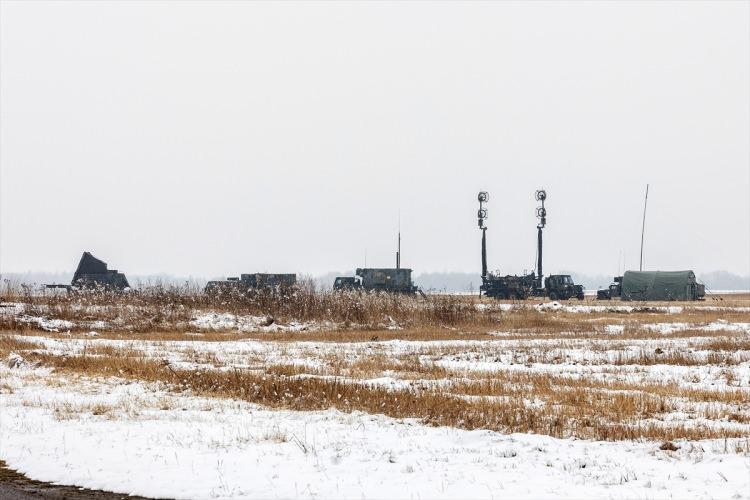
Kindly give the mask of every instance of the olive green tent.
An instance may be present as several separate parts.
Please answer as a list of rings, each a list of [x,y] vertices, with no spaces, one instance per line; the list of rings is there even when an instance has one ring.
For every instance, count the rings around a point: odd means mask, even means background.
[[[686,300],[698,300],[704,297],[704,286],[697,283],[695,275],[691,270],[687,271],[625,271],[622,282],[622,300],[655,301]]]

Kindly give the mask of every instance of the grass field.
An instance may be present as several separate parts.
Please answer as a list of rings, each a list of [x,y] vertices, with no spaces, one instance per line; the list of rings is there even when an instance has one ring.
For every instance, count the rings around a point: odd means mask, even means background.
[[[634,303],[587,300],[560,303],[536,301],[498,303],[474,297],[430,296],[425,299],[308,290],[293,298],[268,296],[217,300],[172,291],[130,296],[100,295],[7,296],[1,309],[0,356],[7,361],[0,376],[0,397],[17,406],[42,412],[58,422],[85,421],[120,422],[157,411],[174,411],[186,397],[210,408],[233,402],[255,405],[275,413],[339,411],[336,415],[376,415],[430,427],[493,432],[503,435],[539,435],[590,442],[632,443],[656,450],[706,448],[747,463],[750,449],[750,296],[742,295],[717,296],[699,303]],[[313,446],[280,431],[275,435],[283,444],[297,439],[301,449]],[[140,388],[137,397],[120,392],[134,383]],[[118,397],[88,397],[100,390],[118,393]],[[71,399],[71,387],[89,396]],[[747,487],[747,473],[738,486]]]

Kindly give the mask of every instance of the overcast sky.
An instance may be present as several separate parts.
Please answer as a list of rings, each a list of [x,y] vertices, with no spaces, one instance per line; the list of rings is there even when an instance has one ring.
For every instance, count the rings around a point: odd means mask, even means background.
[[[619,268],[637,269],[644,189],[650,183],[645,252],[646,269],[726,270],[750,275],[750,2],[404,3],[1,2],[0,9],[0,271],[71,271],[85,249],[126,273],[216,276],[261,271],[314,274],[363,266],[393,267],[400,212],[404,265],[418,272],[480,270],[480,233],[476,226],[477,191],[489,190],[489,268],[512,274],[533,268],[536,239],[534,190],[543,187],[548,191],[544,270],[616,274]]]

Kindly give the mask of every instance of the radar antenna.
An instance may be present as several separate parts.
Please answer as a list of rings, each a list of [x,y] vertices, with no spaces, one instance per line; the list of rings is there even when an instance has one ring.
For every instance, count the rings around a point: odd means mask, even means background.
[[[642,224],[642,232],[641,239],[639,269],[641,272],[643,269],[643,252],[644,242],[645,228],[646,214],[648,195],[649,188],[649,184],[647,184],[646,189],[644,203],[643,217]]]

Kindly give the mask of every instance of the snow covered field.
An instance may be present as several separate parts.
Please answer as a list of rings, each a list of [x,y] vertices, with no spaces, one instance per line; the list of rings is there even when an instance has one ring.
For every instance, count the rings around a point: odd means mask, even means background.
[[[357,412],[346,414],[336,410],[305,412],[270,410],[242,401],[175,395],[157,385],[113,379],[95,380],[61,378],[44,369],[0,369],[4,390],[0,397],[0,455],[11,467],[41,480],[147,496],[185,498],[485,498],[512,497],[543,498],[564,497],[589,498],[745,498],[750,487],[747,455],[728,448],[723,439],[678,443],[678,451],[662,451],[655,442],[601,442],[522,434],[505,435],[489,431],[424,426],[415,419],[397,419]]]
[[[552,498],[749,498],[750,494],[750,310],[743,304],[686,306],[577,303],[510,304],[476,303],[476,308],[493,319],[464,325],[411,326],[396,317],[386,317],[373,326],[345,326],[334,321],[269,320],[262,315],[201,310],[182,316],[189,318],[183,331],[129,333],[88,309],[85,319],[30,314],[23,304],[0,309],[0,313],[15,318],[0,334],[0,460],[35,479],[145,496],[184,498]]]

